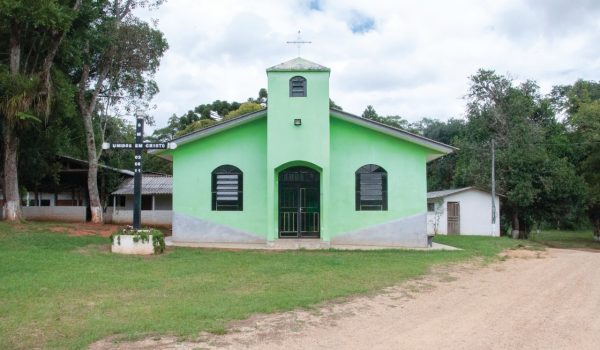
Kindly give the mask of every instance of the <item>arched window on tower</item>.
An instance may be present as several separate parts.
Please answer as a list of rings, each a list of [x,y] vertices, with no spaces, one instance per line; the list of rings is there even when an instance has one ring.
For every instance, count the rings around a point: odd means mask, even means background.
[[[212,175],[212,211],[243,211],[243,172],[238,168],[231,165],[222,165],[213,170]]]
[[[355,199],[357,211],[387,211],[387,172],[380,166],[373,164],[368,164],[359,168],[356,172],[356,195]]]
[[[290,79],[289,84],[289,93],[290,97],[306,97],[307,95],[307,82],[305,78],[300,76],[295,76]]]

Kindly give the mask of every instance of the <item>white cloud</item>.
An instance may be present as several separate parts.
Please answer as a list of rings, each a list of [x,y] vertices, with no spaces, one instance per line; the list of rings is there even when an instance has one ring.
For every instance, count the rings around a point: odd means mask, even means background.
[[[297,30],[301,28],[303,37],[314,43],[301,48],[303,57],[332,68],[331,81],[331,97],[347,111],[359,114],[371,103],[380,114],[399,115],[413,121],[427,116],[444,119],[463,115],[464,103],[461,99],[468,89],[468,77],[481,68],[494,69],[500,73],[509,73],[517,79],[534,79],[548,92],[552,85],[572,83],[579,78],[597,80],[600,67],[600,46],[596,45],[600,36],[600,3],[593,0],[568,1],[514,0],[481,1],[473,0],[439,1],[285,0],[236,1],[232,0],[211,1],[170,0],[157,11],[141,14],[148,18],[156,18],[170,45],[156,78],[161,91],[153,101],[159,108],[153,112],[159,127],[174,113],[180,115],[200,104],[219,99],[242,101],[256,94],[261,87],[266,87],[266,68],[297,56],[296,47],[284,43],[295,38]],[[366,30],[356,30],[357,20]]]

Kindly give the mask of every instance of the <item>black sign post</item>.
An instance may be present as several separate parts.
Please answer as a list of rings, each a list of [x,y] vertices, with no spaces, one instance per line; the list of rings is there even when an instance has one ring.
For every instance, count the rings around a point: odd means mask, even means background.
[[[133,218],[133,230],[139,230],[141,226],[141,202],[142,168],[142,151],[150,149],[174,149],[177,147],[175,143],[143,143],[143,133],[144,121],[143,117],[138,116],[136,119],[136,126],[135,143],[103,143],[102,148],[105,149],[134,149],[134,195]]]

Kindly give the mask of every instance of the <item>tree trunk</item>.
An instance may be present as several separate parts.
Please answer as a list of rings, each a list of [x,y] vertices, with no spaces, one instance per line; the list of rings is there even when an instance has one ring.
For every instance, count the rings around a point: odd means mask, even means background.
[[[4,196],[5,202],[3,210],[5,220],[15,222],[20,222],[22,219],[22,215],[18,183],[17,160],[17,150],[18,140],[14,134],[13,126],[8,123],[4,123],[3,128],[3,137],[4,155],[3,159],[4,169]]]
[[[20,38],[21,30],[16,20],[12,20],[10,27],[9,50],[9,67],[11,74],[15,75],[18,74],[20,67],[20,54],[21,56]]]
[[[589,209],[589,217],[592,224],[593,233],[595,240],[600,241],[600,214],[598,211],[600,208],[596,207],[594,207]]]
[[[90,68],[86,63],[83,69],[82,76],[80,82],[77,100],[83,120],[88,158],[88,170],[87,185],[89,197],[89,204],[91,212],[91,219],[92,223],[103,224],[103,213],[99,194],[97,177],[98,169],[98,156],[96,150],[95,136],[92,118],[99,92],[103,81],[107,74],[108,69],[104,68],[98,78],[88,105],[85,98],[87,80],[89,76]]]
[[[15,134],[13,121],[4,116],[3,133],[3,139],[4,153],[3,157],[4,173],[4,194],[5,202],[3,210],[5,220],[17,222],[22,221],[22,214],[20,200],[18,181],[17,156],[18,140]],[[9,52],[9,66],[11,75],[18,75],[20,68],[20,55],[21,51],[20,40],[20,29],[17,23],[13,20],[10,27]]]
[[[22,221],[22,214],[18,182],[17,156],[18,152],[18,138],[16,134],[15,125],[18,122],[15,116],[8,116],[4,115],[3,134],[4,155],[3,159],[4,169],[4,190],[5,204],[3,209],[5,219],[9,221]],[[45,100],[46,117],[48,116],[50,105],[50,70],[60,44],[65,34],[65,30],[61,32],[53,32],[51,44],[51,48],[45,59],[42,74],[42,78],[44,82],[44,88],[37,97],[40,97]],[[10,23],[9,52],[9,67],[11,76],[17,76],[21,71],[21,40],[22,29],[17,20],[13,18]],[[73,10],[78,11],[83,0],[76,0]],[[32,67],[32,72],[35,70],[35,63]],[[24,65],[22,69],[26,70],[28,66]]]
[[[518,212],[515,209],[512,214],[512,238],[514,239],[518,239],[520,235],[520,229]]]
[[[91,211],[91,222],[100,224],[103,223],[103,213],[99,194],[97,177],[98,171],[98,163],[93,125],[92,121],[92,117],[90,113],[83,113],[83,119],[86,137],[86,142],[88,158],[88,169],[87,184],[89,195],[89,203]]]

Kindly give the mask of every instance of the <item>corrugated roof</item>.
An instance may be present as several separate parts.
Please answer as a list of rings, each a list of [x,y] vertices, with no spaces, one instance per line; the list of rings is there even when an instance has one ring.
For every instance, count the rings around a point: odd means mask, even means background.
[[[279,64],[271,67],[267,69],[267,72],[276,71],[330,71],[330,69],[326,67],[299,57],[293,59]]]
[[[156,175],[144,174],[142,177],[142,195],[163,194],[172,194],[172,177],[167,175]],[[129,178],[122,182],[116,191],[112,192],[112,194],[117,195],[133,195],[134,191],[134,178]]]

